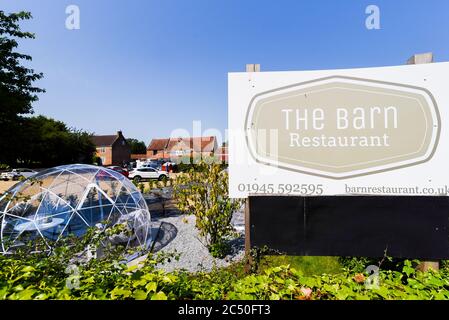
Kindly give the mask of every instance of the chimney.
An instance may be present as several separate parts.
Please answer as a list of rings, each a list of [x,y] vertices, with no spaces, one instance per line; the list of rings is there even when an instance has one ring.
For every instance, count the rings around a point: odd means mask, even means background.
[[[122,136],[122,132],[120,129],[118,132],[117,130],[117,135],[120,136]]]

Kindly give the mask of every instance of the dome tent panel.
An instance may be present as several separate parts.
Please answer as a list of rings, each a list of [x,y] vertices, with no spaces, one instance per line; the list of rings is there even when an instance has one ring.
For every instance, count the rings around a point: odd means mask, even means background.
[[[137,188],[124,176],[110,169],[89,165],[77,165],[58,166],[45,170],[9,189],[0,199],[1,240],[2,244],[0,253],[6,253],[34,242],[45,243],[50,249],[60,239],[71,234],[79,237],[85,234],[89,227],[106,226],[110,227],[120,223],[124,224],[130,230],[126,245],[131,246],[144,247],[150,238],[151,224],[151,217],[143,197]]]

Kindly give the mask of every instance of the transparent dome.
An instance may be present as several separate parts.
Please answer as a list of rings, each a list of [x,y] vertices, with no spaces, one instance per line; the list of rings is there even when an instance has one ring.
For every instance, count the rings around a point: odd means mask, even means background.
[[[76,164],[57,167],[45,170],[15,185],[0,198],[1,244],[0,253],[9,253],[22,246],[42,239],[49,250],[62,238],[70,234],[78,236],[83,236],[89,227],[96,227],[102,229],[119,224],[124,224],[130,232],[126,232],[126,236],[114,236],[113,243],[126,245],[128,247],[146,247],[149,243],[151,227],[151,220],[147,205],[141,193],[126,177],[115,171],[106,168],[89,165]]]

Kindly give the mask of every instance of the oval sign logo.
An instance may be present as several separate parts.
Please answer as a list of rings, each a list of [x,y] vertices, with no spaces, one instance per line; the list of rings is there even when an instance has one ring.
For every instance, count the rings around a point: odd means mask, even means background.
[[[422,88],[392,83],[338,76],[333,76],[277,89],[256,95],[251,101],[246,118],[246,137],[249,150],[256,161],[298,172],[336,179],[341,179],[387,171],[426,162],[433,156],[438,143],[440,131],[440,118],[435,100],[429,91]]]

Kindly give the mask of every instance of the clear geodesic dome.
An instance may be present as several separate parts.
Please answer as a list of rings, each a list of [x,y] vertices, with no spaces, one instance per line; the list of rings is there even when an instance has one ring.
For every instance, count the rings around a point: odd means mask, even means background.
[[[113,243],[126,245],[128,247],[137,247],[144,248],[149,244],[151,225],[151,220],[147,205],[141,193],[126,177],[115,171],[106,168],[89,165],[74,164],[47,169],[15,185],[0,198],[0,219],[1,223],[0,238],[1,244],[0,253],[4,254],[15,251],[19,247],[32,244],[38,239],[44,242],[49,250],[62,238],[71,234],[79,237],[86,233],[89,227],[94,227],[102,229],[119,224],[124,224],[129,232],[120,236],[114,236]]]

